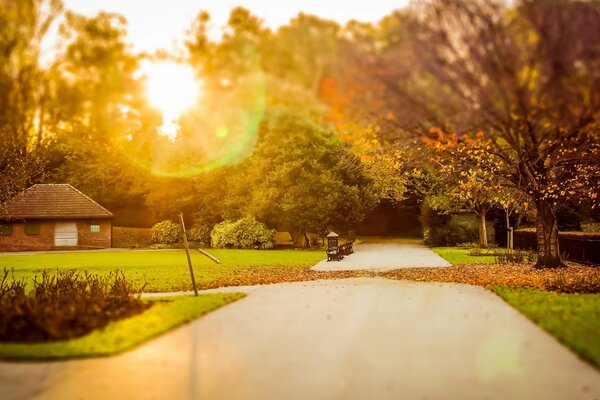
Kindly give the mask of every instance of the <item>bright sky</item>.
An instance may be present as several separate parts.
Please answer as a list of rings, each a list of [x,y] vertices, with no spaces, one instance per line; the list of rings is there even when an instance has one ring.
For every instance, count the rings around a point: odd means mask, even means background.
[[[390,12],[407,4],[409,0],[209,0],[64,0],[66,8],[91,17],[101,10],[117,12],[124,15],[129,20],[129,39],[137,51],[151,51],[162,48],[170,49],[174,43],[181,42],[197,13],[202,9],[210,12],[212,24],[212,34],[216,37],[220,35],[221,26],[225,24],[231,9],[239,5],[249,9],[253,14],[262,18],[267,26],[274,28],[286,23],[301,11],[343,23],[353,19],[371,22],[376,21]]]

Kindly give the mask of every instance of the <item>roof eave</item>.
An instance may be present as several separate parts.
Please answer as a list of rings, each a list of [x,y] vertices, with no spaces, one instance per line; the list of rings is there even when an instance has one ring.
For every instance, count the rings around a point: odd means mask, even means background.
[[[105,215],[101,216],[95,215],[81,215],[59,216],[46,216],[32,215],[10,216],[0,216],[0,220],[9,221],[13,221],[24,220],[28,219],[31,220],[35,219],[36,220],[54,220],[58,219],[62,220],[71,219],[113,219],[115,215],[111,214],[112,215]]]

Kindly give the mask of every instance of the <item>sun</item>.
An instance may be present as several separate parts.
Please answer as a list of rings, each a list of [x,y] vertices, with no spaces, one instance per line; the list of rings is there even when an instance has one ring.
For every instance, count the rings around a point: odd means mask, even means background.
[[[170,61],[160,61],[146,64],[143,69],[146,77],[146,93],[150,102],[162,112],[163,116],[163,125],[159,128],[159,132],[172,140],[176,138],[178,131],[178,121],[181,114],[192,106],[198,98],[200,90],[200,82],[196,77],[192,68],[184,64]]]

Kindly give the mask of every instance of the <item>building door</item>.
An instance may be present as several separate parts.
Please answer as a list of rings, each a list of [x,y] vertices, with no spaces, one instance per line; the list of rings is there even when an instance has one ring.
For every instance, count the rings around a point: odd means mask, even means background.
[[[65,246],[77,246],[78,242],[78,237],[77,224],[74,222],[56,222],[54,232],[54,245],[62,247]]]

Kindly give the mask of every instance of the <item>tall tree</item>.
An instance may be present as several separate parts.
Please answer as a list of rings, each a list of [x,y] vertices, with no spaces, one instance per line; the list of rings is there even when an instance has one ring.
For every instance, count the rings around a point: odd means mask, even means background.
[[[72,183],[101,201],[119,208],[126,201],[146,193],[144,174],[133,161],[133,153],[126,153],[124,149],[133,149],[133,143],[153,134],[153,126],[149,126],[152,115],[143,98],[142,81],[134,75],[139,67],[139,57],[133,53],[126,41],[127,21],[119,14],[101,12],[92,18],[68,12],[60,30],[65,50],[55,59],[51,72],[55,82],[49,120],[46,125],[54,142],[54,148],[59,158],[52,173],[52,180]]]
[[[45,73],[39,65],[40,55],[40,45],[52,22],[61,12],[63,3],[59,0],[33,0],[29,1],[11,0],[0,0],[0,204],[43,176],[43,158],[38,150],[41,142],[37,138],[37,132],[40,128],[41,103],[44,96]]]
[[[600,111],[600,6],[594,2],[561,0],[551,2],[539,0],[522,0],[509,7],[502,1],[465,0],[435,0],[417,5],[418,13],[411,25],[413,53],[418,63],[410,72],[402,60],[391,58],[403,75],[387,76],[386,83],[409,100],[414,99],[414,108],[422,110],[430,124],[442,126],[448,131],[460,133],[482,130],[491,141],[490,152],[503,167],[501,173],[531,198],[537,212],[538,267],[563,267],[559,249],[555,207],[558,200],[571,197],[598,201],[600,157],[599,131]],[[431,86],[432,79],[438,90],[422,90]]]

